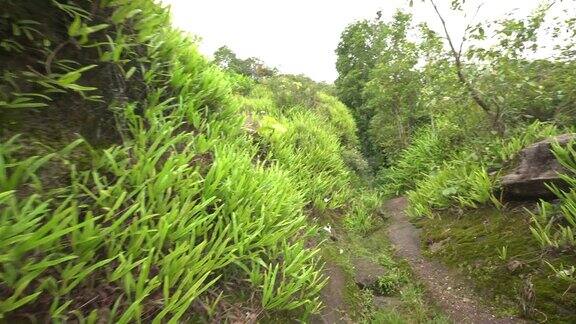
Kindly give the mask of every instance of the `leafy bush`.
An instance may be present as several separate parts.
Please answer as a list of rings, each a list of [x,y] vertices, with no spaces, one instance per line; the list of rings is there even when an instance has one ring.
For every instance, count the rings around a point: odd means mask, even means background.
[[[380,293],[386,296],[392,295],[398,292],[399,288],[408,281],[409,276],[406,271],[400,267],[394,267],[389,270],[389,272],[382,276],[378,278],[378,282],[377,283]]]
[[[540,140],[557,135],[561,132],[554,124],[536,121],[526,127],[517,129],[515,133],[507,138],[493,141],[490,145],[490,152],[497,166],[502,167],[505,163],[513,160],[522,149]]]
[[[407,192],[410,204],[408,212],[414,217],[422,215],[432,217],[434,209],[441,209],[448,208],[452,206],[459,206],[463,208],[475,208],[481,205],[492,201],[496,206],[501,206],[498,200],[493,194],[493,190],[496,186],[494,177],[489,176],[484,168],[477,162],[465,161],[467,160],[460,161],[456,159],[448,163],[445,163],[439,171],[431,174],[421,181],[415,190]]]
[[[292,174],[296,183],[307,199],[317,208],[321,210],[328,208],[336,208],[342,206],[348,198],[349,183],[351,175],[342,159],[340,141],[331,127],[317,127],[324,121],[312,112],[300,112],[280,121],[288,130],[277,139],[268,138],[270,142],[275,141],[276,145],[272,145],[269,154],[269,159],[278,162]]]
[[[346,165],[358,174],[363,178],[367,178],[371,175],[372,171],[368,163],[360,151],[356,148],[347,148],[342,151],[342,157]]]
[[[321,92],[317,94],[319,102],[318,104],[317,113],[325,117],[333,127],[334,132],[339,135],[342,145],[351,148],[357,147],[359,143],[357,135],[357,131],[356,124],[353,117],[347,107],[336,98]]]
[[[257,141],[266,163],[277,163],[284,169],[288,170],[301,191],[312,206],[320,210],[342,207],[353,197],[350,182],[355,176],[349,171],[364,168],[362,156],[358,155],[350,157],[350,152],[357,152],[358,142],[354,120],[347,108],[335,98],[324,93],[321,85],[309,84],[313,81],[297,76],[288,76],[280,75],[268,79],[262,84],[255,87],[249,96],[242,99],[242,107],[249,115],[258,137]]]
[[[240,94],[241,96],[245,96],[249,95],[256,85],[256,81],[249,77],[243,75],[230,72],[228,75],[228,77],[232,86],[232,90],[236,93]]]

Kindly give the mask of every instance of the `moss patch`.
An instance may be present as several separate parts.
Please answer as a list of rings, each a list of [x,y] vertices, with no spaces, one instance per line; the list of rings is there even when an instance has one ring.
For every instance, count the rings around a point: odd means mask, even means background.
[[[546,261],[556,266],[560,264],[576,264],[576,257],[568,255],[545,255],[530,233],[530,216],[523,208],[501,211],[489,208],[468,212],[463,218],[446,212],[433,219],[424,219],[417,222],[423,228],[422,240],[428,255],[439,258],[447,265],[458,269],[472,280],[478,293],[495,308],[504,315],[519,315],[522,304],[526,302],[522,295],[530,281],[533,285],[536,298],[533,305],[534,309],[530,318],[537,320],[547,320],[553,322],[576,322],[576,290],[568,291],[569,285],[556,277],[545,262]]]

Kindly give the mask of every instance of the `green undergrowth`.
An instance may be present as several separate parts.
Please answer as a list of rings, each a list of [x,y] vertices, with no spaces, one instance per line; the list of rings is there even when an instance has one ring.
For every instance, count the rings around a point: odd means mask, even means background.
[[[551,149],[558,161],[565,168],[560,176],[565,186],[553,185],[549,185],[549,188],[557,198],[558,203],[554,205],[542,200],[539,206],[539,212],[532,214],[533,225],[531,229],[533,236],[540,244],[544,251],[554,250],[567,251],[571,251],[576,255],[576,141],[571,141],[564,147],[558,144],[553,144]],[[576,284],[575,270],[574,265],[568,265],[567,269],[553,270],[558,273],[565,273],[565,279]]]
[[[559,134],[563,131],[552,124],[536,122],[504,138],[495,137],[489,133],[478,131],[477,137],[465,137],[465,130],[447,121],[443,124],[439,123],[435,129],[426,129],[419,135],[411,146],[403,152],[397,165],[388,170],[384,170],[384,192],[400,194],[405,191],[410,202],[408,212],[413,217],[432,216],[435,210],[454,208],[462,210],[475,209],[485,205],[492,205],[499,209],[502,205],[500,193],[500,178],[516,163],[516,155],[525,147],[540,140]]]
[[[431,216],[435,210],[451,208],[466,209],[473,209],[489,204],[500,207],[499,182],[502,175],[514,165],[518,153],[527,146],[540,140],[559,134],[567,130],[561,129],[550,123],[535,122],[513,132],[502,138],[495,136],[478,125],[460,125],[448,118],[441,118],[432,126],[423,127],[416,132],[412,143],[402,151],[391,167],[380,169],[378,176],[378,184],[386,196],[393,196],[406,194],[410,202],[408,212],[412,217]]]
[[[552,150],[561,164],[565,166],[565,174],[561,175],[565,185],[561,189],[552,187],[552,192],[558,197],[555,203],[542,202],[530,212],[512,212],[504,205],[500,185],[500,178],[519,163],[518,153],[524,148],[538,141],[571,131],[546,123],[535,122],[523,129],[513,132],[504,138],[480,136],[474,139],[459,139],[458,127],[439,124],[437,130],[429,129],[420,134],[412,145],[402,153],[400,162],[389,170],[386,188],[399,188],[395,184],[403,185],[409,200],[408,212],[414,220],[421,223],[427,240],[433,251],[442,248],[431,256],[439,257],[452,266],[461,268],[477,285],[479,293],[487,300],[497,300],[494,304],[503,314],[521,316],[541,321],[548,319],[555,321],[573,321],[574,275],[574,227],[574,190],[575,154],[573,142],[565,146],[552,145]],[[451,135],[440,137],[442,129],[448,129]],[[418,166],[423,171],[419,174],[415,172]],[[416,174],[412,179],[407,176],[411,172]]]
[[[433,301],[426,299],[424,289],[412,274],[409,266],[406,262],[395,257],[391,246],[387,239],[387,223],[384,219],[385,215],[381,213],[371,215],[373,225],[368,232],[351,230],[334,219],[323,219],[322,223],[330,226],[332,234],[337,240],[332,240],[326,232],[322,233],[326,240],[321,253],[324,261],[341,269],[345,275],[345,281],[342,286],[345,306],[351,321],[362,323],[450,323],[434,305]],[[383,268],[383,274],[376,281],[374,287],[361,289],[355,282],[356,262],[359,258]]]
[[[519,207],[512,210],[506,209],[500,211],[492,208],[483,208],[459,217],[445,212],[438,214],[433,218],[423,219],[417,222],[423,228],[422,241],[430,256],[438,258],[451,267],[457,269],[470,278],[480,296],[503,315],[517,315],[540,321],[573,323],[576,319],[576,292],[569,282],[554,274],[550,269],[550,265],[557,266],[576,263],[576,258],[568,253],[543,253],[538,243],[534,240],[530,231],[531,218],[529,213]],[[532,209],[536,206],[525,206]],[[530,290],[535,297],[531,298]]]
[[[0,319],[8,320],[140,323],[271,320],[276,318],[306,320],[320,309],[319,291],[325,283],[317,247],[305,244],[318,234],[313,215],[335,210],[368,214],[374,203],[355,202],[354,196],[362,190],[354,170],[365,165],[357,151],[355,123],[344,105],[321,90],[307,91],[308,87],[282,75],[261,83],[223,71],[198,54],[196,40],[170,27],[168,11],[152,0],[124,1],[30,1],[23,7],[15,1],[0,1],[6,12],[1,23],[2,41],[0,49],[4,71],[0,88],[1,135],[0,155]],[[274,86],[288,86],[288,92],[271,91]]]

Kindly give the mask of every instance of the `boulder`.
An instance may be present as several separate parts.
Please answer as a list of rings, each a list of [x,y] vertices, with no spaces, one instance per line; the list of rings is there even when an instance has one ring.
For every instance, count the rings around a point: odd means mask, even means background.
[[[532,145],[527,147],[520,152],[518,159],[519,163],[518,166],[502,178],[502,188],[505,198],[512,200],[524,200],[547,199],[555,198],[554,194],[547,188],[546,184],[554,184],[560,186],[564,184],[558,174],[566,171],[556,159],[554,155],[551,151],[551,144],[557,142],[562,145],[566,145],[572,140],[576,139],[576,134],[565,134],[538,142]]]

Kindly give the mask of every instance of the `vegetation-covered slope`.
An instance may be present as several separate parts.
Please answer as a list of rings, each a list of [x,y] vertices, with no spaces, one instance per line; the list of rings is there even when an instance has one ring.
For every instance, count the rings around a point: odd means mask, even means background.
[[[71,320],[114,323],[254,319],[293,311],[291,318],[305,318],[319,307],[318,293],[324,283],[316,247],[308,242],[316,230],[305,214],[330,209],[365,211],[375,206],[352,201],[354,175],[344,158],[358,152],[354,121],[345,106],[332,96],[292,77],[278,76],[258,84],[252,79],[221,70],[199,54],[193,39],[170,27],[168,11],[151,0],[61,1],[20,1],[2,0],[0,64],[3,73],[0,88],[1,137],[0,150],[0,318],[7,320]],[[362,158],[356,153],[356,167],[362,167]]]

